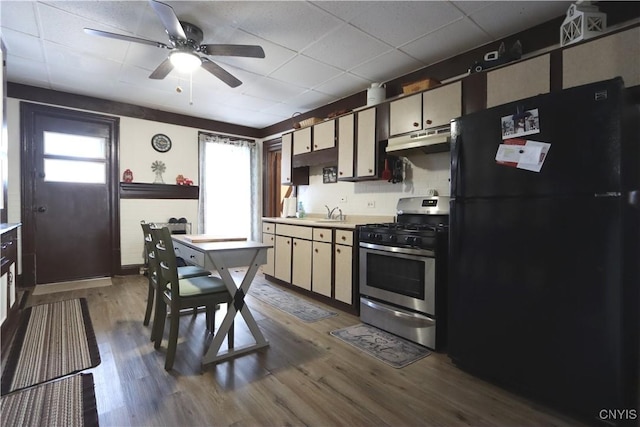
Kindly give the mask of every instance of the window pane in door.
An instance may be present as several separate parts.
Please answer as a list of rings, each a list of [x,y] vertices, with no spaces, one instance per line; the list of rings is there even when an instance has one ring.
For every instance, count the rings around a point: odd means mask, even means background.
[[[76,135],[44,131],[44,155],[53,155],[83,158],[106,159],[106,142],[104,138]]]
[[[106,184],[106,163],[102,162],[77,161],[71,160],[48,159],[44,158],[44,171],[45,175],[44,180],[48,182],[92,183]]]

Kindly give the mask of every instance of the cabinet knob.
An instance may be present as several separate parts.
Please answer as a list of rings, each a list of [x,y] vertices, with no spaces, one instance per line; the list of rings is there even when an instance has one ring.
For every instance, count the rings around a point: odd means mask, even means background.
[[[369,173],[373,173],[373,170],[371,169],[368,170]]]
[[[318,253],[318,249],[317,248],[313,251],[316,253]]]
[[[339,175],[343,175],[343,172],[341,171],[339,171]]]
[[[316,144],[314,144],[314,148],[317,148],[319,146]]]
[[[432,120],[427,119],[426,122],[427,126],[428,125],[432,124]]]
[[[336,250],[337,253],[341,253],[341,251],[338,247]]]
[[[297,244],[297,242],[292,243],[294,244],[295,247]]]
[[[306,146],[306,148],[308,151],[310,147],[308,146]]]
[[[287,242],[287,246],[288,245],[291,243],[287,240],[286,244]]]
[[[286,181],[290,181],[290,177],[286,177]]]
[[[342,241],[346,240],[346,236],[341,236],[341,240],[344,240]]]
[[[415,127],[419,127],[419,123],[418,122],[414,122],[413,125]]]
[[[324,237],[323,233],[320,233],[320,238],[323,238]]]

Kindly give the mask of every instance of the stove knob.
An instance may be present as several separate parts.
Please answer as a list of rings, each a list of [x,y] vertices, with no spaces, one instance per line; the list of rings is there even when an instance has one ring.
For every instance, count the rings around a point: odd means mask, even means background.
[[[408,244],[412,244],[412,243],[415,238],[411,236],[409,236],[405,238],[405,243]]]
[[[369,239],[374,239],[374,235],[375,237],[374,233],[367,233],[367,236],[365,236]]]
[[[382,240],[383,238],[384,237],[380,234],[375,234],[374,237],[375,240]]]
[[[397,236],[395,235],[390,235],[388,239],[390,243],[391,242],[397,242]]]
[[[414,239],[413,244],[416,245],[420,245],[422,242],[422,238],[420,237],[414,237]]]

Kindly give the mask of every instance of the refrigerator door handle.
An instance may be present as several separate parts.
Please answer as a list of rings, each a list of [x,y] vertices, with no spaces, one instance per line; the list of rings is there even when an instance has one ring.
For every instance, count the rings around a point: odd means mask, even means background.
[[[628,194],[628,203],[632,206],[638,209],[640,209],[640,190],[633,190],[635,191],[630,191]]]
[[[461,136],[459,135],[455,138],[455,142],[453,145],[453,151],[451,154],[451,171],[453,172],[451,176],[451,196],[455,197],[461,192],[457,190],[460,185],[460,154]]]

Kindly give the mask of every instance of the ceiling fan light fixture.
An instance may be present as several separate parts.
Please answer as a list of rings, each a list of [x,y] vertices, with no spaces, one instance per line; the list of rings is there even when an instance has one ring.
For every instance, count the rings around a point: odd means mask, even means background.
[[[171,62],[175,68],[182,72],[191,72],[195,70],[200,66],[202,61],[198,56],[193,53],[182,51],[173,51],[169,57]]]

